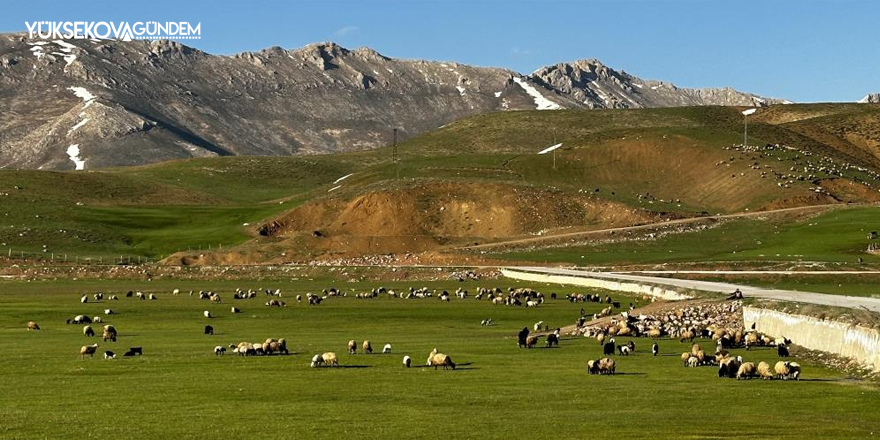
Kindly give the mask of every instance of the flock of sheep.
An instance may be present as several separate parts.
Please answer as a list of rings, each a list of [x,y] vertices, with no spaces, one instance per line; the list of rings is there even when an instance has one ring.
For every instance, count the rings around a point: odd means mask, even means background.
[[[795,362],[778,361],[772,370],[767,362],[744,362],[741,356],[732,357],[727,349],[734,347],[774,346],[780,357],[787,357],[790,341],[785,339],[783,343],[777,343],[774,338],[754,331],[746,331],[734,321],[720,318],[739,311],[742,302],[736,301],[685,307],[659,316],[635,315],[632,302],[628,310],[612,316],[614,310],[622,306],[610,297],[588,294],[565,295],[569,302],[597,302],[611,305],[592,317],[596,323],[587,324],[584,308],[572,334],[595,338],[603,348],[605,357],[587,362],[588,374],[614,375],[617,363],[608,356],[627,356],[636,352],[633,340],[621,346],[615,343],[615,337],[631,337],[646,336],[655,340],[652,346],[653,355],[658,356],[659,348],[656,340],[663,336],[679,338],[680,342],[691,342],[698,337],[711,338],[717,345],[714,354],[710,356],[697,344],[693,344],[690,352],[682,353],[681,359],[684,366],[718,365],[718,376],[742,379],[757,377],[765,379],[800,379],[801,366]],[[503,290],[499,288],[489,289],[479,288],[473,298],[510,306],[536,307],[546,300],[542,293],[526,288]],[[214,355],[223,355],[229,350],[241,356],[289,354],[286,339],[269,338],[262,342],[244,342],[214,346]],[[369,292],[356,294],[354,298],[365,299],[386,295],[392,298],[414,299],[436,297],[442,301],[449,301],[452,296],[461,299],[469,298],[467,290],[458,289],[453,293],[414,287],[402,294],[380,287]],[[546,337],[546,347],[558,346],[561,336],[561,328],[551,331],[549,326],[540,321],[533,325],[534,332],[549,332],[544,335],[531,335],[527,326],[518,333],[518,346],[529,349],[536,345],[540,337]],[[81,324],[85,337],[93,337],[97,334],[91,324],[104,322],[102,316],[75,315],[67,324]],[[428,355],[426,366],[456,369],[456,365],[447,354],[439,353],[436,348]],[[312,356],[310,366],[339,366],[339,360],[335,353],[327,352]],[[317,305],[329,298],[348,294],[332,288],[319,295],[308,293],[305,298],[309,305]],[[264,290],[265,295],[272,297],[265,305],[269,307],[284,307],[281,290]],[[118,333],[114,325],[106,324],[102,330],[102,341],[116,342]],[[198,298],[216,304],[223,303],[219,293],[198,291]],[[99,343],[80,347],[80,358],[93,357],[97,352]],[[233,299],[255,299],[258,291],[235,289]],[[124,296],[147,300],[157,300],[155,293],[129,292]],[[131,347],[123,356],[143,355],[143,347]],[[360,346],[365,355],[373,352],[372,343],[366,339]],[[351,339],[348,343],[349,355],[356,355],[359,343]],[[35,321],[27,322],[27,330],[39,331],[40,327]],[[96,293],[91,297],[93,301],[103,301],[104,293]],[[104,351],[104,359],[114,359],[117,355],[111,351]],[[411,356],[404,356],[402,362],[405,367],[411,367]],[[214,327],[206,324],[205,335],[213,335]],[[391,344],[385,344],[382,354],[391,354]],[[493,324],[493,319],[483,319],[480,325],[487,326]],[[80,303],[89,303],[90,297],[84,294],[80,299]],[[230,310],[232,314],[242,313],[238,307],[232,306]],[[104,312],[105,316],[117,314],[108,307]],[[214,318],[210,311],[203,311],[204,318]],[[109,295],[107,301],[118,301],[117,295]],[[297,303],[303,300],[303,295],[296,295]],[[176,289],[171,294],[179,295],[180,291]],[[610,315],[610,319],[596,321]],[[550,299],[557,299],[554,292]]]

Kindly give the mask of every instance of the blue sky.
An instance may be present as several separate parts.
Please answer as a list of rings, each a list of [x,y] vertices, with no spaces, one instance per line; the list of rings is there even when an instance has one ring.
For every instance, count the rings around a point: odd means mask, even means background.
[[[202,39],[185,43],[214,54],[229,54],[274,46],[296,48],[312,42],[335,41],[347,47],[369,46],[390,57],[457,61],[476,65],[506,67],[526,74],[545,64],[596,57],[611,67],[648,79],[661,79],[686,87],[730,86],[745,91],[802,102],[858,100],[867,92],[880,92],[880,2],[847,0],[839,1],[694,1],[572,1],[516,1],[364,0],[347,2],[329,1],[140,1],[136,2],[83,0],[35,1],[3,3],[0,32],[25,31],[25,21],[187,21],[201,23]]]

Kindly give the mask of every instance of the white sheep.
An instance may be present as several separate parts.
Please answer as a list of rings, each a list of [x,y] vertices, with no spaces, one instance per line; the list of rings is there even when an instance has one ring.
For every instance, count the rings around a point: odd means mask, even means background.
[[[411,365],[411,359],[409,355],[403,357],[403,365],[407,368],[409,368]]]
[[[543,321],[540,321],[536,323],[533,325],[534,331],[540,331],[544,323]]]
[[[88,296],[86,295],[82,295],[80,302],[84,304],[88,302]]]
[[[155,294],[151,293],[149,295],[149,300],[156,300],[157,298]]]
[[[116,358],[116,354],[114,352],[110,351],[105,351],[103,357],[105,360],[114,359]]]
[[[114,314],[114,311],[111,309],[105,309],[104,312],[105,315],[110,315]]]
[[[225,354],[226,350],[226,347],[217,345],[219,346],[217,346],[214,347],[214,351],[215,355],[221,355]]]
[[[204,317],[207,318],[212,318],[211,312],[206,310],[206,311],[203,312]]]
[[[237,313],[241,313],[241,310],[236,307],[232,306],[231,309],[231,313],[235,314]]]
[[[390,342],[383,347],[383,349],[382,353],[385,354],[390,354],[392,348]]]

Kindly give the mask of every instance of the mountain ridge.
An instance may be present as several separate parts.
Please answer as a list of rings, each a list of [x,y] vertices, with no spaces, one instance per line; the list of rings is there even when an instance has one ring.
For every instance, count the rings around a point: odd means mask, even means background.
[[[566,108],[579,109],[661,107],[691,105],[764,105],[781,101],[728,89],[685,89],[663,81],[644,80],[591,59],[546,66],[527,76],[505,68],[472,66],[460,63],[389,58],[368,47],[349,49],[333,42],[313,43],[293,50],[274,46],[258,51],[216,56],[174,41],[56,40],[32,40],[21,34],[0,34],[0,106],[10,109],[0,123],[0,168],[82,169],[143,164],[175,159],[221,155],[292,155],[364,150],[390,144],[394,127],[402,140],[464,117],[499,111]]]

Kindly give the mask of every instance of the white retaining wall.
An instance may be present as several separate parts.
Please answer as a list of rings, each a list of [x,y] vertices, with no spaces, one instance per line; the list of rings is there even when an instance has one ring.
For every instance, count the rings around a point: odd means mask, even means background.
[[[549,274],[540,274],[508,269],[501,269],[502,275],[506,277],[521,280],[536,282],[562,284],[596,288],[647,295],[668,300],[679,300],[690,299],[690,296],[680,293],[674,289],[638,283],[631,281],[618,281],[609,279],[597,278],[590,278],[588,272],[584,272],[584,276],[573,276]]]
[[[778,339],[784,336],[793,341],[793,343],[809,349],[828,352],[857,360],[876,371],[880,371],[880,332],[873,329],[831,321],[827,321],[801,315],[794,315],[768,309],[749,307],[743,307],[744,327],[749,328],[752,324],[756,324],[756,330],[770,335]]]

